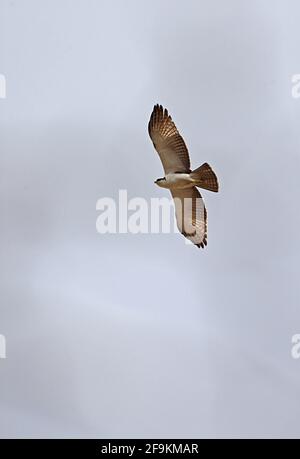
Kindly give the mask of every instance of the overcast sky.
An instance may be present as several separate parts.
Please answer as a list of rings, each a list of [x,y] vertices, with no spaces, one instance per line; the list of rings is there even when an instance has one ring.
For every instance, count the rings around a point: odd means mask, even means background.
[[[0,99],[0,144],[1,276],[0,333],[6,337],[7,358],[0,360],[0,436],[5,437],[168,437],[173,438],[299,436],[300,400],[300,360],[291,358],[292,336],[300,332],[299,235],[300,99],[292,98],[292,75],[300,73],[299,42],[299,2],[295,0],[193,0],[111,1],[91,0],[0,0],[0,73],[6,76],[7,99]],[[100,197],[118,197],[119,189],[126,189],[129,197],[168,197],[168,192],[153,185],[164,172],[146,131],[153,105],[158,102],[168,107],[189,148],[193,168],[209,161],[219,177],[220,194],[203,192],[208,212],[208,247],[203,251],[186,244],[180,234],[97,234],[96,229],[96,202]]]

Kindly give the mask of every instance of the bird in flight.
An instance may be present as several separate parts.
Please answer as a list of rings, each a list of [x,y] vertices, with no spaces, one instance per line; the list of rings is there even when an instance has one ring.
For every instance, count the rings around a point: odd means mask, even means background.
[[[204,248],[207,244],[207,212],[201,195],[197,187],[211,191],[218,192],[219,187],[217,178],[211,167],[206,163],[192,171],[190,167],[190,160],[188,150],[182,137],[179,133],[174,122],[166,109],[157,104],[154,108],[149,121],[148,128],[149,134],[154,146],[158,153],[164,169],[165,176],[154,181],[159,187],[170,189],[175,205],[175,210],[177,225],[180,232],[198,247]]]

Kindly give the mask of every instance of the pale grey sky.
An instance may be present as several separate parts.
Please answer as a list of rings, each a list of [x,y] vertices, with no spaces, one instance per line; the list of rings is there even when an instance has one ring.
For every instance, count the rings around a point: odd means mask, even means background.
[[[292,335],[300,332],[299,287],[299,233],[300,99],[292,99],[292,75],[300,72],[299,45],[299,1],[267,0],[136,1],[54,0],[0,0],[0,71],[7,79],[7,100],[0,99],[1,148],[1,279],[0,332],[7,340],[7,358],[0,360],[0,436],[5,437],[187,437],[299,436],[300,398],[300,360],[291,359]],[[146,198],[168,196],[167,191],[155,187],[154,180],[162,175],[162,167],[147,134],[147,124],[153,105],[158,102],[167,106],[186,140],[194,167],[208,161],[219,175],[220,195],[204,192],[209,221],[208,246],[204,251],[186,245],[181,235],[98,235],[95,229],[97,200],[104,196],[118,197],[118,189],[127,189],[129,197],[140,196]]]

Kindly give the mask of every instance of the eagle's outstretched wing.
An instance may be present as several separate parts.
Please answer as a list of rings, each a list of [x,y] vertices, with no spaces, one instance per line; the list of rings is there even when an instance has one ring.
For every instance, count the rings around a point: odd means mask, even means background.
[[[170,190],[174,200],[177,225],[180,232],[197,246],[203,248],[207,243],[207,215],[204,203],[200,193],[196,187],[184,189],[174,189]]]
[[[179,172],[190,172],[190,161],[188,151],[184,141],[178,131],[167,110],[160,105],[155,105],[149,121],[148,128],[149,134],[159,155],[164,168],[165,174]]]

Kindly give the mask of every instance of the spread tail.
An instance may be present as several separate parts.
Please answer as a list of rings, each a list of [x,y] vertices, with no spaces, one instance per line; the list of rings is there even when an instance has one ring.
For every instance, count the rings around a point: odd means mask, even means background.
[[[215,192],[218,192],[219,187],[218,185],[218,181],[217,177],[210,166],[206,163],[205,163],[190,173],[190,177],[192,178],[195,183],[195,186]]]

